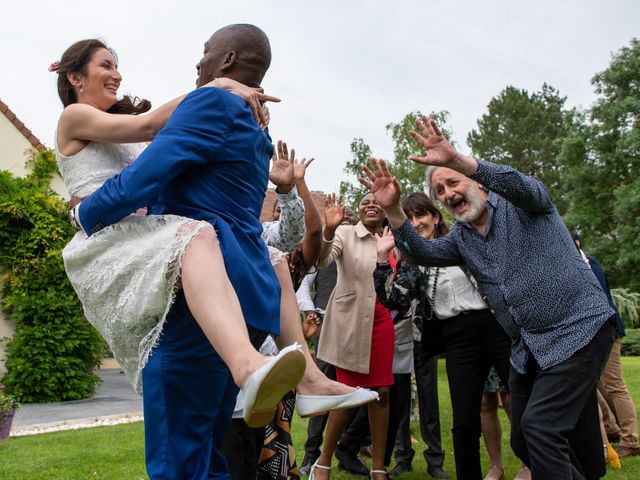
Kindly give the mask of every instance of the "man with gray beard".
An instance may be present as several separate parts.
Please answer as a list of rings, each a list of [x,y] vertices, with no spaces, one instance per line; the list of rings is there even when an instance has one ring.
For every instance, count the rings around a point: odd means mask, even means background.
[[[606,474],[598,422],[596,383],[606,361],[615,335],[614,313],[590,268],[581,258],[545,187],[540,182],[509,167],[475,159],[458,153],[441,133],[434,122],[423,116],[417,123],[421,133],[412,132],[413,137],[428,151],[424,156],[411,156],[411,160],[430,166],[427,175],[428,189],[458,221],[447,236],[432,240],[421,239],[407,220],[400,205],[400,187],[383,160],[372,159],[373,171],[366,167],[361,183],[371,190],[390,222],[397,246],[418,264],[436,266],[464,265],[477,282],[479,291],[512,341],[510,388],[511,400],[511,445],[515,453],[532,470],[532,479],[596,479]]]

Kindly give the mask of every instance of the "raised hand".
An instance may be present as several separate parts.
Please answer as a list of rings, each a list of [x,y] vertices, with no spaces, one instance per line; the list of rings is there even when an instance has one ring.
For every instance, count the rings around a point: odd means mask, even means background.
[[[261,102],[265,102],[269,101],[276,102],[280,102],[279,98],[271,96],[265,94],[261,88],[255,88],[247,86],[232,79],[225,77],[219,77],[205,85],[207,87],[218,87],[236,95],[245,100],[251,109],[256,120],[262,128],[266,128],[269,122],[268,115],[263,111]]]
[[[439,129],[434,121],[423,115],[416,120],[417,127],[422,133],[411,131],[412,137],[418,141],[426,150],[426,156],[410,156],[409,159],[418,163],[429,165],[449,167],[456,159],[458,153],[452,145],[448,142]]]
[[[376,237],[377,243],[377,258],[378,262],[384,262],[388,261],[389,257],[389,252],[393,249],[395,245],[395,241],[393,235],[388,227],[385,227],[381,235]]]
[[[303,159],[294,161],[294,178],[295,184],[305,179],[306,170],[309,165],[314,161],[314,158],[307,160],[304,157]]]
[[[325,225],[327,229],[334,231],[343,222],[345,215],[345,208],[342,204],[342,197],[341,193],[336,199],[335,193],[326,196],[325,203]]]
[[[291,153],[289,156],[289,153],[286,142],[278,141],[272,160],[272,167],[269,176],[269,180],[275,185],[280,193],[287,193],[293,188],[294,180],[295,149],[291,149]]]
[[[377,203],[385,210],[399,205],[401,189],[396,177],[392,176],[384,160],[378,159],[372,157],[371,160],[373,171],[369,169],[367,165],[363,165],[362,169],[367,178],[362,177],[358,177],[359,182],[372,192]]]

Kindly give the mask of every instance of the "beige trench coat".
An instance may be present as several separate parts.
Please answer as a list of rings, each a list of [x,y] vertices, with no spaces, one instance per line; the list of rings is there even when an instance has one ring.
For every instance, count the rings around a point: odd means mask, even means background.
[[[319,263],[320,269],[336,260],[338,273],[336,286],[328,302],[322,327],[317,355],[321,360],[341,368],[361,373],[369,373],[371,342],[376,295],[373,280],[373,272],[376,266],[377,256],[377,238],[371,234],[360,221],[356,226],[347,225],[339,226],[332,241],[323,240]]]

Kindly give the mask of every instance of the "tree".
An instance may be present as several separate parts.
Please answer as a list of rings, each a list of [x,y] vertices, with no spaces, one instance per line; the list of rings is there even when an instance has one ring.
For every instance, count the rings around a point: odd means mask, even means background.
[[[93,367],[99,365],[105,351],[105,344],[97,332],[84,318],[81,306],[66,276],[61,255],[62,249],[74,233],[68,222],[65,202],[49,189],[51,175],[57,170],[53,153],[49,150],[37,153],[31,163],[32,173],[25,178],[14,177],[8,172],[0,170],[0,269],[2,273],[2,309],[6,316],[15,322],[16,328],[15,334],[8,344],[6,366],[8,371],[3,380],[8,390],[24,402],[46,402],[86,398],[93,394],[101,379],[92,372]]]
[[[591,79],[599,98],[590,110],[585,113],[583,123],[569,135],[563,144],[560,159],[566,169],[564,181],[570,190],[569,206],[565,221],[581,232],[586,249],[595,255],[604,265],[613,286],[628,288],[636,292],[640,291],[640,234],[640,110],[640,41],[633,39],[630,44],[614,54],[608,68]]]
[[[478,127],[470,132],[467,138],[467,142],[475,156],[491,162],[509,165],[528,175],[536,177],[547,187],[561,213],[566,209],[565,193],[561,183],[562,165],[556,161],[563,141],[572,125],[573,111],[563,108],[567,97],[561,97],[556,89],[545,83],[539,92],[529,94],[526,90],[508,86],[488,103],[488,112],[478,120]]]
[[[404,194],[416,191],[425,192],[425,167],[408,159],[410,155],[424,154],[423,148],[411,137],[410,132],[416,129],[416,120],[421,115],[419,111],[413,111],[404,116],[398,123],[390,123],[385,126],[386,133],[391,135],[394,145],[394,159],[387,160],[391,173],[396,176],[402,188]],[[354,158],[344,166],[344,172],[355,177],[362,175],[362,166],[366,164],[370,165],[369,160],[372,155],[371,148],[362,138],[352,140],[351,149]],[[346,203],[357,213],[357,205],[366,192],[365,188],[355,180],[343,180],[340,185],[340,191],[343,195]],[[439,112],[430,112],[429,117],[436,121],[445,135],[450,138],[451,132],[447,125],[449,114],[445,111]]]

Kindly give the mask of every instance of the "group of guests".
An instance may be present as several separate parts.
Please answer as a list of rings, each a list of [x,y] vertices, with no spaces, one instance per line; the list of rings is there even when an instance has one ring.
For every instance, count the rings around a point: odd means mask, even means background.
[[[342,464],[341,446],[354,409],[362,405],[370,436],[373,480],[385,480],[393,448],[410,466],[411,442],[409,431],[410,370],[415,369],[429,475],[445,479],[437,404],[436,357],[444,352],[453,410],[453,446],[458,479],[480,479],[481,403],[491,368],[511,395],[511,446],[524,465],[521,478],[554,479],[596,479],[605,474],[595,388],[615,338],[615,312],[561,220],[543,184],[513,169],[460,155],[427,117],[420,118],[414,136],[427,152],[411,159],[429,166],[426,173],[428,194],[414,193],[401,200],[400,186],[383,161],[375,159],[359,181],[370,190],[360,201],[357,222],[335,194],[327,198],[323,223],[303,179],[310,161],[298,161],[282,141],[275,149],[266,129],[269,116],[262,103],[275,100],[259,88],[272,58],[268,38],[257,26],[229,25],[210,36],[198,66],[198,89],[148,113],[149,102],[115,96],[121,80],[115,54],[98,40],[77,41],[50,69],[58,74],[58,91],[64,107],[56,133],[56,153],[62,176],[73,197],[69,220],[79,231],[63,252],[65,267],[89,320],[106,339],[135,388],[144,393],[146,464],[150,479],[228,478],[229,461],[234,478],[282,478],[298,476],[289,430],[294,404],[315,436],[303,464],[313,480],[329,479],[334,452]],[[308,309],[302,324],[295,290],[311,281],[305,274],[335,268],[335,286],[318,288],[327,304]],[[268,179],[277,186],[279,218],[263,226],[259,220]],[[436,198],[458,221],[450,230],[434,202]],[[305,342],[319,328],[315,363]],[[489,478],[505,478],[501,465],[492,465]],[[394,351],[413,352],[413,362],[395,355]],[[323,442],[321,416],[329,411]]]

